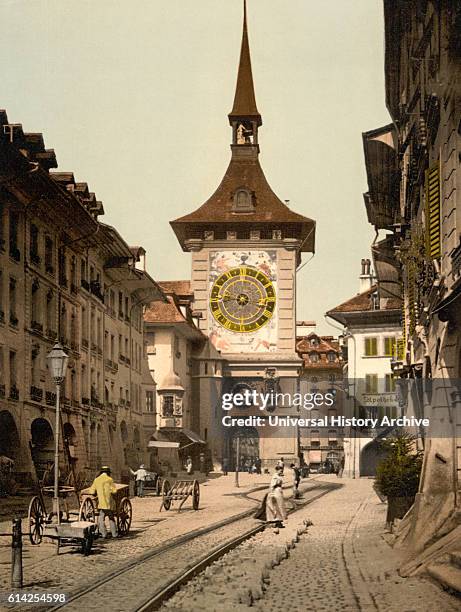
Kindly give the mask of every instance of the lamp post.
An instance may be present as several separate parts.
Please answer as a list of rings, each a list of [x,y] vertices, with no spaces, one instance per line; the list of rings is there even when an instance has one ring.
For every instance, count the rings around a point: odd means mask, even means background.
[[[240,454],[240,437],[239,433],[237,433],[236,442],[236,456],[235,475],[235,479],[234,486],[239,489],[239,476]]]
[[[55,432],[55,451],[54,476],[53,514],[56,515],[58,525],[60,522],[59,499],[59,441],[60,419],[60,389],[66,374],[68,360],[68,356],[64,351],[60,343],[56,343],[53,348],[47,356],[50,372],[56,387],[56,409]]]

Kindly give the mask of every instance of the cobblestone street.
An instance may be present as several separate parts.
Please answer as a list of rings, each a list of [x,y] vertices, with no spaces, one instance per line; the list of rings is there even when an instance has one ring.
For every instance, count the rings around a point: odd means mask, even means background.
[[[372,488],[372,481],[367,479],[353,480],[343,479],[341,488],[332,492],[290,517],[286,529],[275,535],[268,529],[228,555],[202,575],[198,577],[164,606],[167,611],[224,610],[234,612],[251,608],[267,612],[302,611],[369,611],[428,612],[433,610],[454,611],[460,609],[460,602],[426,579],[418,577],[402,578],[398,575],[397,570],[401,553],[392,549],[384,539],[385,504],[381,504]],[[274,564],[268,561],[267,551],[278,541],[277,552],[296,535],[296,530],[307,518],[313,523],[290,551],[288,558],[278,563],[268,572],[267,567]],[[260,589],[260,581],[254,577],[254,566],[259,557],[264,568],[264,589]],[[337,481],[335,476],[322,476],[319,481]]]
[[[240,475],[240,488],[236,489],[234,485],[234,475],[209,480],[201,485],[200,509],[195,513],[191,508],[191,503],[186,503],[179,515],[174,507],[168,512],[160,511],[161,497],[150,495],[142,499],[133,498],[133,520],[129,535],[122,540],[110,541],[97,540],[91,555],[85,559],[74,546],[63,548],[57,557],[55,545],[45,540],[38,546],[32,546],[27,536],[23,538],[24,548],[23,552],[24,582],[25,587],[35,591],[48,591],[68,593],[109,570],[122,566],[129,560],[148,551],[151,547],[188,532],[220,521],[254,507],[255,503],[244,495],[256,490],[251,496],[257,499],[263,495],[263,490],[270,480],[268,475],[257,476],[244,473]],[[10,537],[1,537],[0,542],[0,589],[4,592],[8,591],[10,586],[11,541]],[[0,523],[0,532],[11,532],[11,522],[4,521]],[[23,523],[23,533],[27,533],[27,518]]]

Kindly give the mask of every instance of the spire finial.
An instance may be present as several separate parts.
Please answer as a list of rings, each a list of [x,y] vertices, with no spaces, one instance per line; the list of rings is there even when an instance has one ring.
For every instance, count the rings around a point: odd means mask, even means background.
[[[233,108],[229,116],[229,120],[231,124],[236,121],[255,121],[259,127],[262,123],[261,116],[257,110],[253,80],[248,36],[247,15],[247,5],[246,0],[244,0],[243,7],[243,30],[239,66]]]

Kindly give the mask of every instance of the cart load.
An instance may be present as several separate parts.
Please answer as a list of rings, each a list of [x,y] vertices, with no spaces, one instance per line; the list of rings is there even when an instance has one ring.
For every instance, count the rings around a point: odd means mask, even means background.
[[[115,508],[114,513],[117,523],[118,533],[123,536],[128,534],[131,525],[132,517],[132,505],[129,498],[129,486],[125,484],[119,484],[115,483],[116,492],[112,494],[115,502]],[[80,498],[81,500],[79,512],[79,521],[89,521],[95,524],[98,511],[97,496],[91,493],[91,488],[87,488],[80,491]]]

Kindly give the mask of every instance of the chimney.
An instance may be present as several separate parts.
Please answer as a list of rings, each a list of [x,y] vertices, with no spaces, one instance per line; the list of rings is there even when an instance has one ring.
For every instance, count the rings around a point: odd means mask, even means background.
[[[371,271],[371,263],[370,259],[361,259],[361,274],[359,278],[359,293],[363,293],[371,288],[373,284],[373,275]]]

